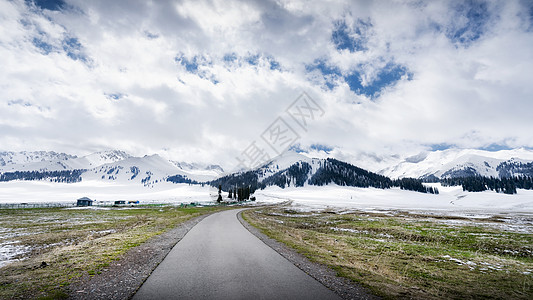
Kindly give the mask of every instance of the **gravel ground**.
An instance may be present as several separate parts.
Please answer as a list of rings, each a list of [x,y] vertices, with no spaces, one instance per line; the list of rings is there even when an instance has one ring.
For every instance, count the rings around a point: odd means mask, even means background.
[[[166,256],[174,246],[178,242],[184,237],[187,232],[199,222],[210,214],[206,214],[187,221],[175,228],[160,235],[154,237],[139,246],[129,249],[120,259],[113,262],[97,276],[84,275],[81,280],[73,284],[69,288],[69,299],[130,299],[153,271]]]
[[[298,253],[284,244],[268,237],[262,233],[256,228],[247,223],[242,217],[242,211],[238,216],[238,217],[243,226],[267,245],[273,249],[307,274],[311,276],[344,299],[381,299],[378,297],[373,295],[365,288],[345,278],[337,277],[336,272],[327,266],[309,261],[306,257]]]

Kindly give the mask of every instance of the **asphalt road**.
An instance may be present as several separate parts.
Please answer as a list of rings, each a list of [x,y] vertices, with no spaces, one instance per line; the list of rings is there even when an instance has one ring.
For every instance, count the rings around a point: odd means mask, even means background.
[[[244,228],[237,218],[237,213],[241,210],[232,210],[214,214],[204,219],[188,232],[154,271],[132,299],[138,300],[145,299],[296,299],[340,299],[337,295],[306,274],[269,247]]]

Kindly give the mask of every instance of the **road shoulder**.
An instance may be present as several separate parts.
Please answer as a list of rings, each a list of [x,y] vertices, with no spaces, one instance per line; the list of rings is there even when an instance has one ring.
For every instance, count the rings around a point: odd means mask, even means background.
[[[181,224],[177,227],[154,237],[142,244],[129,250],[117,260],[113,262],[98,275],[93,277],[85,275],[78,281],[69,287],[69,299],[130,299],[156,268],[164,259],[175,245],[198,223],[212,213],[208,213],[189,220]]]

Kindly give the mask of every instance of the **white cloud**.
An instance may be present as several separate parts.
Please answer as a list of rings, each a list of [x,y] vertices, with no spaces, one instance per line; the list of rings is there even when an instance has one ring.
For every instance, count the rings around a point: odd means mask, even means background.
[[[120,148],[139,155],[156,152],[181,160],[221,162],[232,168],[236,156],[262,133],[302,91],[306,91],[324,107],[326,115],[314,122],[300,140],[302,144],[322,144],[337,147],[346,153],[411,154],[434,144],[453,144],[463,147],[482,147],[492,144],[506,144],[511,147],[533,147],[532,121],[533,67],[531,17],[519,1],[494,1],[480,7],[484,20],[469,23],[468,9],[457,9],[459,1],[320,2],[311,4],[301,1],[92,1],[68,0],[60,11],[43,10],[22,0],[0,1],[0,89],[0,143],[5,150],[48,149],[82,154],[105,148]],[[365,87],[379,81],[383,68],[391,63],[401,66],[411,74],[385,88],[375,98],[355,94],[342,77],[358,71]],[[331,37],[338,20],[344,20],[353,37],[358,35],[354,28],[360,19],[369,24],[364,50],[336,49]],[[319,59],[341,73],[324,75],[319,69],[305,69]],[[178,59],[181,55],[191,63],[196,56],[198,65],[187,66]],[[327,89],[326,82],[334,85]]]

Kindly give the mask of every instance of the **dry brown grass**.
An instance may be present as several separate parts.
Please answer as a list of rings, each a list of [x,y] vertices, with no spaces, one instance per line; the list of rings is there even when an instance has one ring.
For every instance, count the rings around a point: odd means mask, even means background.
[[[328,213],[322,213],[318,215],[288,213],[284,208],[273,208],[244,212],[245,219],[271,237],[283,242],[313,260],[331,266],[341,276],[346,277],[371,289],[375,293],[386,298],[440,299],[445,298],[457,299],[474,298],[503,299],[533,299],[533,235],[525,233],[513,233],[479,225],[448,225],[438,222],[449,219],[440,217],[428,222],[428,216],[404,216],[398,217],[380,214],[354,214],[339,215]],[[487,222],[499,222],[496,220],[487,220]],[[332,230],[339,227],[344,230]]]
[[[112,261],[117,259],[129,249],[141,244],[150,238],[174,227],[183,222],[199,215],[222,209],[222,207],[210,208],[147,207],[136,209],[82,210],[54,209],[0,210],[0,228],[10,228],[21,235],[1,238],[0,242],[11,241],[34,248],[31,252],[24,254],[25,258],[0,268],[0,299],[54,299],[66,297],[65,287],[75,281],[84,274],[95,276]]]

